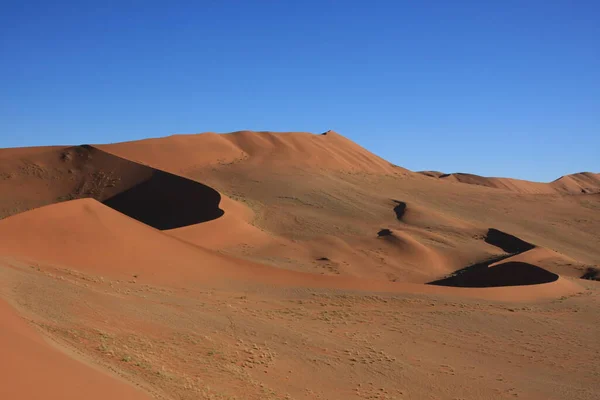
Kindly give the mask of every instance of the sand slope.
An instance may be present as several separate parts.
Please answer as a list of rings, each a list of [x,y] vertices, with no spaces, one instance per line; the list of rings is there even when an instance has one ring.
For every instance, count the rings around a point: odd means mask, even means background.
[[[126,216],[92,199],[80,199],[39,208],[0,221],[0,232],[5,239],[0,244],[0,256],[27,260],[38,265],[63,266],[77,271],[129,281],[180,286],[191,286],[203,284],[274,284],[287,287],[306,286],[310,287],[359,288],[382,290],[402,290],[403,288],[390,282],[327,276],[323,277],[311,274],[291,271],[233,258],[193,244],[164,233]]]
[[[28,259],[39,262],[70,267],[82,271],[125,279],[167,283],[181,282],[194,277],[200,281],[215,274],[215,267],[222,261],[221,256],[185,243],[124,215],[92,199],[80,199],[43,207],[0,221],[0,230],[4,239],[0,244],[0,254]]]
[[[564,176],[554,181],[550,185],[556,190],[563,193],[580,193],[587,194],[600,192],[600,173],[583,172],[581,173],[573,174]]]
[[[0,221],[0,233],[9,239],[0,242],[0,257],[20,259],[38,266],[61,267],[89,274],[136,283],[147,283],[191,288],[205,286],[238,288],[265,285],[287,288],[320,288],[408,293],[433,293],[472,297],[503,298],[513,300],[539,298],[577,291],[577,287],[560,280],[552,290],[539,284],[539,289],[522,291],[509,288],[491,293],[484,291],[466,291],[455,288],[442,288],[377,279],[368,276],[326,276],[287,270],[270,265],[265,265],[238,259],[191,244],[145,225],[113,210],[92,199],[81,199],[43,207]],[[416,250],[414,257],[419,257],[420,248],[405,238],[392,237],[383,239],[392,242],[392,246],[408,246],[407,255]]]
[[[29,400],[42,399],[61,400],[78,399],[149,399],[150,397],[117,378],[93,368],[68,356],[47,342],[2,300],[0,300],[0,342],[2,361],[0,365],[0,398]]]

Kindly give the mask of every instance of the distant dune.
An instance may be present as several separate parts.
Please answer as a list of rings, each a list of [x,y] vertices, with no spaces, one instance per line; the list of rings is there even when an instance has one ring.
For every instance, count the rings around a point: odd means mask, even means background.
[[[583,172],[564,176],[550,183],[541,183],[509,178],[502,178],[484,177],[476,175],[464,173],[458,173],[446,174],[434,171],[420,171],[419,173],[428,176],[445,180],[500,189],[525,194],[588,194],[600,192],[600,173]]]

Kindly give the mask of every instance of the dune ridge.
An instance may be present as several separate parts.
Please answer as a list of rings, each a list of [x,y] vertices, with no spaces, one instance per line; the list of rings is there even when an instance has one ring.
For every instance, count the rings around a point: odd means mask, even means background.
[[[467,173],[453,173],[447,174],[435,171],[419,171],[420,174],[434,178],[449,181],[505,190],[522,194],[591,194],[600,192],[600,173],[582,172],[564,176],[548,183],[535,182],[511,178],[489,177],[485,177]]]
[[[355,171],[384,174],[409,173],[406,169],[396,166],[377,156],[336,132],[328,131],[320,135],[303,132],[270,132],[239,131],[225,134],[207,133],[178,135],[162,138],[102,145],[96,147],[117,155],[122,155],[133,160],[143,160],[154,167],[177,173],[189,173],[195,169],[212,165],[241,164],[256,167],[301,168],[310,170]],[[175,161],[173,157],[175,153],[180,154]]]

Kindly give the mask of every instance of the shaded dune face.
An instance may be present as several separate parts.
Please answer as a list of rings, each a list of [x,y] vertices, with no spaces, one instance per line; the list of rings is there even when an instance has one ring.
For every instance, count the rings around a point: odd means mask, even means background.
[[[558,275],[541,268],[534,265],[522,262],[508,262],[491,267],[480,268],[473,271],[463,273],[444,279],[433,282],[430,284],[441,286],[480,288],[508,286],[519,286],[539,284],[554,282],[558,279]]]
[[[517,237],[498,230],[490,227],[485,238],[486,243],[493,245],[500,248],[505,252],[513,254],[517,254],[533,249],[535,246],[518,238]]]
[[[15,204],[26,204],[20,211],[69,200],[92,198],[128,216],[157,229],[163,230],[177,228],[213,220],[221,217],[225,212],[219,208],[221,197],[218,191],[201,183],[110,154],[93,146],[82,145],[63,148],[55,148],[43,153],[24,149],[21,154],[17,153],[10,161],[15,165],[13,183],[17,186],[27,186],[28,190],[15,196]],[[39,173],[34,177],[19,173],[22,164],[35,166]]]
[[[406,211],[407,205],[406,203],[401,201],[395,200],[393,200],[396,205],[394,208],[394,212],[396,215],[397,220],[402,221],[402,219]]]
[[[138,184],[129,189],[103,201],[102,203],[130,217],[160,230],[172,229],[217,219],[223,215],[224,211],[219,208],[221,197],[217,191],[205,185],[168,173],[156,170],[149,179]]]
[[[600,281],[600,269],[593,267],[588,267],[585,272],[581,277],[581,279],[592,280]]]
[[[463,268],[448,277],[428,283],[439,286],[467,287],[476,288],[532,285],[552,282],[557,280],[559,276],[542,268],[528,263],[513,261],[497,264],[502,261],[535,248],[533,244],[524,241],[517,237],[490,227],[485,238],[485,242],[500,248],[508,254],[498,256]]]
[[[221,217],[225,212],[218,207],[222,196],[215,190],[201,183],[176,175],[149,167],[112,155],[90,146],[81,146],[73,150],[80,155],[73,160],[88,157],[87,165],[95,170],[95,174],[108,169],[115,185],[122,182],[117,193],[101,191],[99,197],[92,193],[83,193],[84,197],[92,197],[111,208],[154,228],[161,230],[172,229],[209,221]],[[95,159],[101,160],[98,166],[92,164]],[[80,169],[86,166],[79,165]]]

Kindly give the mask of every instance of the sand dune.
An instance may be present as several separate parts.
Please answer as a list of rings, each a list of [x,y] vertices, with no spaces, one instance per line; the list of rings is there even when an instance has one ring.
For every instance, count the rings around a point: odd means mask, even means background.
[[[564,176],[550,183],[541,183],[509,178],[486,177],[465,173],[455,173],[449,174],[439,173],[435,171],[421,171],[420,173],[424,175],[449,181],[469,184],[505,190],[523,194],[583,194],[596,193],[600,192],[600,174],[587,172],[580,173]]]
[[[346,277],[321,276],[282,269],[233,258],[193,244],[159,231],[126,216],[92,199],[79,199],[36,209],[0,221],[0,233],[7,238],[0,243],[0,256],[13,257],[42,265],[64,266],[77,271],[143,283],[189,286],[204,284],[265,284],[289,287],[303,286],[392,291],[404,289],[392,282]]]
[[[0,295],[41,325],[39,335],[0,300],[1,339],[9,357],[0,376],[9,377],[9,385],[0,385],[1,398],[60,398],[91,397],[136,398],[142,394],[101,370],[109,369],[150,389],[156,398],[207,399],[232,398],[465,398],[592,399],[597,391],[597,308],[600,297],[596,281],[600,263],[600,189],[598,173],[569,174],[549,184],[428,171],[416,174],[388,162],[331,130],[323,134],[238,131],[230,134],[176,135],[164,138],[95,146],[68,146],[0,150]],[[60,340],[78,353],[64,353],[42,341],[43,334]],[[73,354],[83,354],[98,371],[80,362]],[[58,385],[65,374],[73,385]],[[589,375],[580,373],[585,364]]]
[[[240,131],[227,134],[206,133],[193,135],[175,135],[171,137],[105,145],[98,145],[102,150],[134,160],[146,163],[156,168],[178,173],[190,173],[195,169],[213,165],[241,164],[254,166],[258,165],[262,168],[284,168],[323,169],[337,171],[355,171],[391,174],[408,171],[391,164],[335,132],[328,131],[320,135],[301,132],[278,133],[265,132]]]
[[[90,146],[76,146],[41,149],[13,149],[3,150],[0,154],[6,161],[0,169],[0,173],[7,178],[0,183],[13,193],[2,201],[5,215],[10,215],[15,210],[22,212],[32,208],[67,200],[82,198],[94,198],[112,208],[158,229],[170,229],[211,220],[219,217],[224,213],[219,209],[220,193],[203,184],[126,160],[107,153]]]
[[[542,249],[517,237],[490,227],[484,239],[485,242],[503,250],[506,254],[499,255],[461,269],[455,272],[451,276],[429,283],[433,285],[472,288],[534,285],[554,282],[559,279],[559,275],[531,263],[540,263],[552,257],[551,252],[546,249]]]
[[[243,204],[235,201],[223,195],[219,206],[224,212],[223,216],[217,219],[199,224],[195,224],[165,231],[170,235],[181,239],[193,244],[213,249],[225,249],[242,244],[250,246],[258,246],[267,244],[277,242],[278,238],[252,225],[251,222],[254,217],[253,212]]]
[[[38,262],[69,267],[80,271],[93,273],[102,276],[112,276],[120,279],[170,283],[184,281],[192,277],[199,279],[211,275],[214,266],[220,262],[219,256],[182,242],[146,225],[115,211],[93,199],[79,199],[35,209],[0,221],[0,230],[4,239],[0,244],[0,254],[28,259]]]
[[[54,202],[83,197],[94,198],[126,215],[193,245],[227,252],[231,257],[282,267],[277,260],[291,257],[288,269],[311,273],[321,271],[327,274],[420,283],[442,276],[459,267],[468,258],[485,261],[490,250],[475,239],[482,228],[477,224],[422,204],[416,199],[391,200],[388,218],[371,205],[371,201],[353,198],[343,206],[353,207],[338,215],[340,202],[337,196],[327,203],[291,196],[261,197],[274,192],[262,182],[287,190],[280,184],[294,176],[313,176],[308,185],[322,193],[338,191],[345,185],[345,194],[352,190],[364,197],[361,186],[330,174],[354,171],[385,176],[397,174],[400,170],[336,133],[329,131],[322,135],[241,131],[230,134],[177,135],[165,138],[98,146],[119,156],[91,146],[15,149],[0,152],[6,162],[2,167],[8,177],[1,183],[19,188],[5,202],[21,205],[20,211]],[[228,182],[235,182],[243,192],[241,197],[254,201],[253,210],[197,180],[206,176],[214,187],[233,194]],[[424,187],[435,187],[434,183],[409,174],[400,176],[401,181]],[[378,250],[377,231],[389,228],[395,233],[381,242],[386,244]],[[320,252],[333,254],[330,264],[315,262]],[[335,238],[328,253],[318,242],[327,237]],[[340,235],[339,222],[352,227],[355,233]],[[148,164],[190,176],[193,180],[152,168]],[[576,182],[594,180],[592,175],[580,174]],[[373,213],[371,220],[356,213],[361,209]],[[299,243],[290,229],[304,234],[305,238]],[[289,187],[307,185],[302,178]],[[269,174],[270,167],[277,167],[277,175]],[[301,225],[292,223],[300,218],[307,221]],[[557,181],[572,182],[564,176]],[[479,177],[463,175],[471,180]],[[578,263],[572,270],[582,268]],[[323,226],[312,229],[315,223]],[[244,171],[252,171],[247,178]]]
[[[78,199],[35,209],[0,221],[0,232],[5,239],[0,244],[0,256],[22,259],[41,265],[63,266],[77,271],[129,281],[167,285],[188,286],[229,282],[242,282],[270,284],[303,281],[310,286],[312,278],[309,274],[296,273],[232,258],[182,240],[137,221],[106,206],[93,199]],[[357,285],[361,282],[340,282],[340,287]]]
[[[516,286],[533,285],[553,282],[558,280],[559,276],[546,270],[531,264],[520,262],[502,262],[491,267],[471,272],[470,271],[441,280],[431,283],[435,285],[462,287],[483,287]]]
[[[558,191],[565,193],[580,193],[587,194],[600,192],[600,173],[583,172],[581,173],[573,174],[564,176],[552,182],[550,185]]]
[[[280,287],[302,287],[414,293],[418,292],[475,296],[486,296],[485,292],[462,293],[454,291],[434,290],[415,284],[350,276],[325,276],[287,270],[232,258],[186,242],[143,224],[113,210],[92,199],[81,199],[43,207],[0,221],[0,233],[9,238],[0,243],[0,256],[21,259],[37,265],[61,266],[77,271],[132,282],[191,287],[203,285],[239,287],[243,285],[274,285]],[[391,255],[398,254],[404,258],[403,262],[416,267],[420,261],[436,266],[435,256],[426,248],[407,236],[395,234],[382,239],[392,248]],[[529,292],[527,298],[535,293]]]

